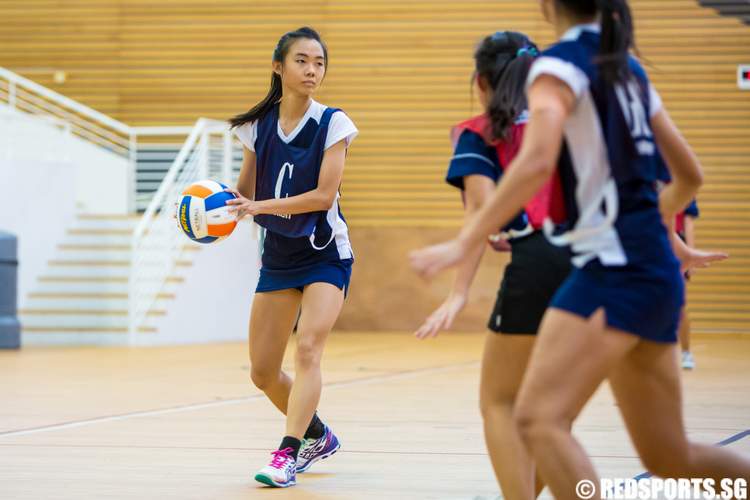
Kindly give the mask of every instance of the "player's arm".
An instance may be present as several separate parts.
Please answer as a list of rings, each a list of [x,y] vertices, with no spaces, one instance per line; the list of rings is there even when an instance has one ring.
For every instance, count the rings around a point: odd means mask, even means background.
[[[705,251],[689,246],[678,237],[674,231],[670,231],[673,249],[675,254],[680,261],[682,270],[685,271],[697,268],[704,268],[709,267],[712,263],[726,260],[729,256],[726,252],[716,251]]]
[[[239,193],[245,198],[252,200],[255,194],[256,168],[256,153],[243,146],[243,160],[239,176],[238,178],[236,191]]]
[[[671,174],[672,180],[660,193],[660,209],[668,229],[672,246],[684,269],[707,267],[713,262],[724,260],[729,256],[723,252],[703,251],[694,248],[694,240],[692,245],[686,244],[673,231],[675,215],[686,208],[695,196],[703,181],[702,169],[699,161],[690,147],[669,116],[666,110],[662,108],[652,117],[651,122],[656,142]]]
[[[703,180],[701,165],[698,159],[667,113],[666,109],[662,108],[651,119],[651,123],[655,140],[671,174],[672,180],[660,193],[660,210],[670,230],[676,214],[683,210],[695,196]]]
[[[300,195],[285,198],[256,201],[239,198],[226,203],[236,209],[239,217],[247,215],[268,214],[297,214],[328,210],[334,203],[343,176],[346,154],[346,140],[343,139],[325,151],[322,162],[317,188]]]
[[[464,178],[465,196],[465,213],[464,220],[466,224],[482,207],[491,196],[496,186],[493,180],[483,175],[472,175]],[[459,268],[453,286],[452,293],[456,295],[467,296],[477,270],[480,261],[486,247],[485,241],[482,241],[472,250],[469,256]]]
[[[424,322],[415,332],[415,336],[421,339],[435,336],[442,330],[451,328],[455,318],[467,303],[469,291],[486,246],[483,241],[469,252],[458,268],[451,292],[447,298]],[[484,175],[475,174],[463,177],[464,189],[465,213],[465,221],[469,220],[491,196],[494,190],[495,184],[492,179]]]

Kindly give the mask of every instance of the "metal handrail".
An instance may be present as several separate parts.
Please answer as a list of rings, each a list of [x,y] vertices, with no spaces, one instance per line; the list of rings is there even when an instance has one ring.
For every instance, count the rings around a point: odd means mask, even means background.
[[[97,121],[102,123],[115,130],[127,135],[131,134],[131,127],[121,122],[93,109],[54,91],[36,83],[4,68],[0,67],[0,77],[4,78],[10,82],[11,86],[16,86],[25,87],[51,100],[64,105],[84,116],[88,117],[93,121]]]
[[[134,338],[144,325],[148,314],[166,283],[187,242],[174,220],[174,203],[186,185],[207,177],[211,171],[226,184],[230,184],[232,172],[227,166],[233,152],[230,132],[227,123],[201,118],[195,124],[170,167],[134,230],[131,241],[131,269],[129,283],[129,324],[130,344],[134,343]],[[219,136],[221,140],[217,147],[211,145],[211,136]],[[219,154],[220,161],[212,170],[210,163],[217,158],[212,151]]]

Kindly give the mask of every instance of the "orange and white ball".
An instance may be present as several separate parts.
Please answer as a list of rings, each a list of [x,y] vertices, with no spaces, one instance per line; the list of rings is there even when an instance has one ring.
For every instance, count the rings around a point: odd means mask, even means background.
[[[236,226],[236,215],[229,212],[230,206],[225,205],[227,201],[235,198],[234,194],[224,191],[227,186],[212,180],[201,180],[190,185],[182,193],[177,204],[177,221],[182,231],[192,240],[201,243],[213,243],[221,240],[229,236]]]

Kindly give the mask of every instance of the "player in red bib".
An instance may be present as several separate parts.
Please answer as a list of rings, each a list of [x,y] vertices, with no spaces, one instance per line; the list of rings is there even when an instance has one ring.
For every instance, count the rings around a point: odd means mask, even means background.
[[[533,464],[523,447],[511,417],[515,398],[543,315],[554,293],[570,272],[570,255],[567,250],[550,244],[540,230],[548,214],[558,223],[565,218],[558,177],[553,177],[509,224],[500,229],[492,244],[496,248],[511,249],[511,261],[505,270],[495,306],[489,320],[481,373],[480,398],[486,442],[496,476],[506,498],[530,498],[535,492]],[[453,154],[445,181],[461,190],[467,216],[473,214],[493,192],[499,179],[519,150],[526,123],[524,85],[529,69],[537,54],[536,46],[523,34],[514,32],[498,32],[482,40],[475,54],[475,86],[486,112],[459,124],[452,130]],[[434,337],[440,330],[449,328],[466,303],[470,286],[485,248],[482,244],[460,266],[450,295],[415,333],[418,338]]]

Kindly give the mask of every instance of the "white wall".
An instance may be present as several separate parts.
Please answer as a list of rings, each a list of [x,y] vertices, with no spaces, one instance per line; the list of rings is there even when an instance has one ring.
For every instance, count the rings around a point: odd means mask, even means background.
[[[83,213],[104,214],[127,214],[130,185],[130,160],[78,139],[74,138],[68,143],[76,168],[76,196],[79,212]]]
[[[3,193],[0,197],[0,228],[15,234],[19,239],[19,306],[23,307],[26,296],[37,277],[44,271],[47,261],[53,257],[55,248],[72,222],[76,212],[118,214],[127,212],[128,188],[128,164],[127,160],[65,133],[59,128],[41,119],[13,111],[0,105],[0,187]]]
[[[176,298],[168,303],[166,316],[147,321],[158,328],[158,334],[143,333],[135,336],[135,345],[144,345],[215,342],[245,340],[247,336],[249,315],[260,267],[258,242],[255,225],[246,220],[240,223],[230,237],[218,243],[203,246],[193,259],[193,264],[184,274],[185,280],[175,292]]]

